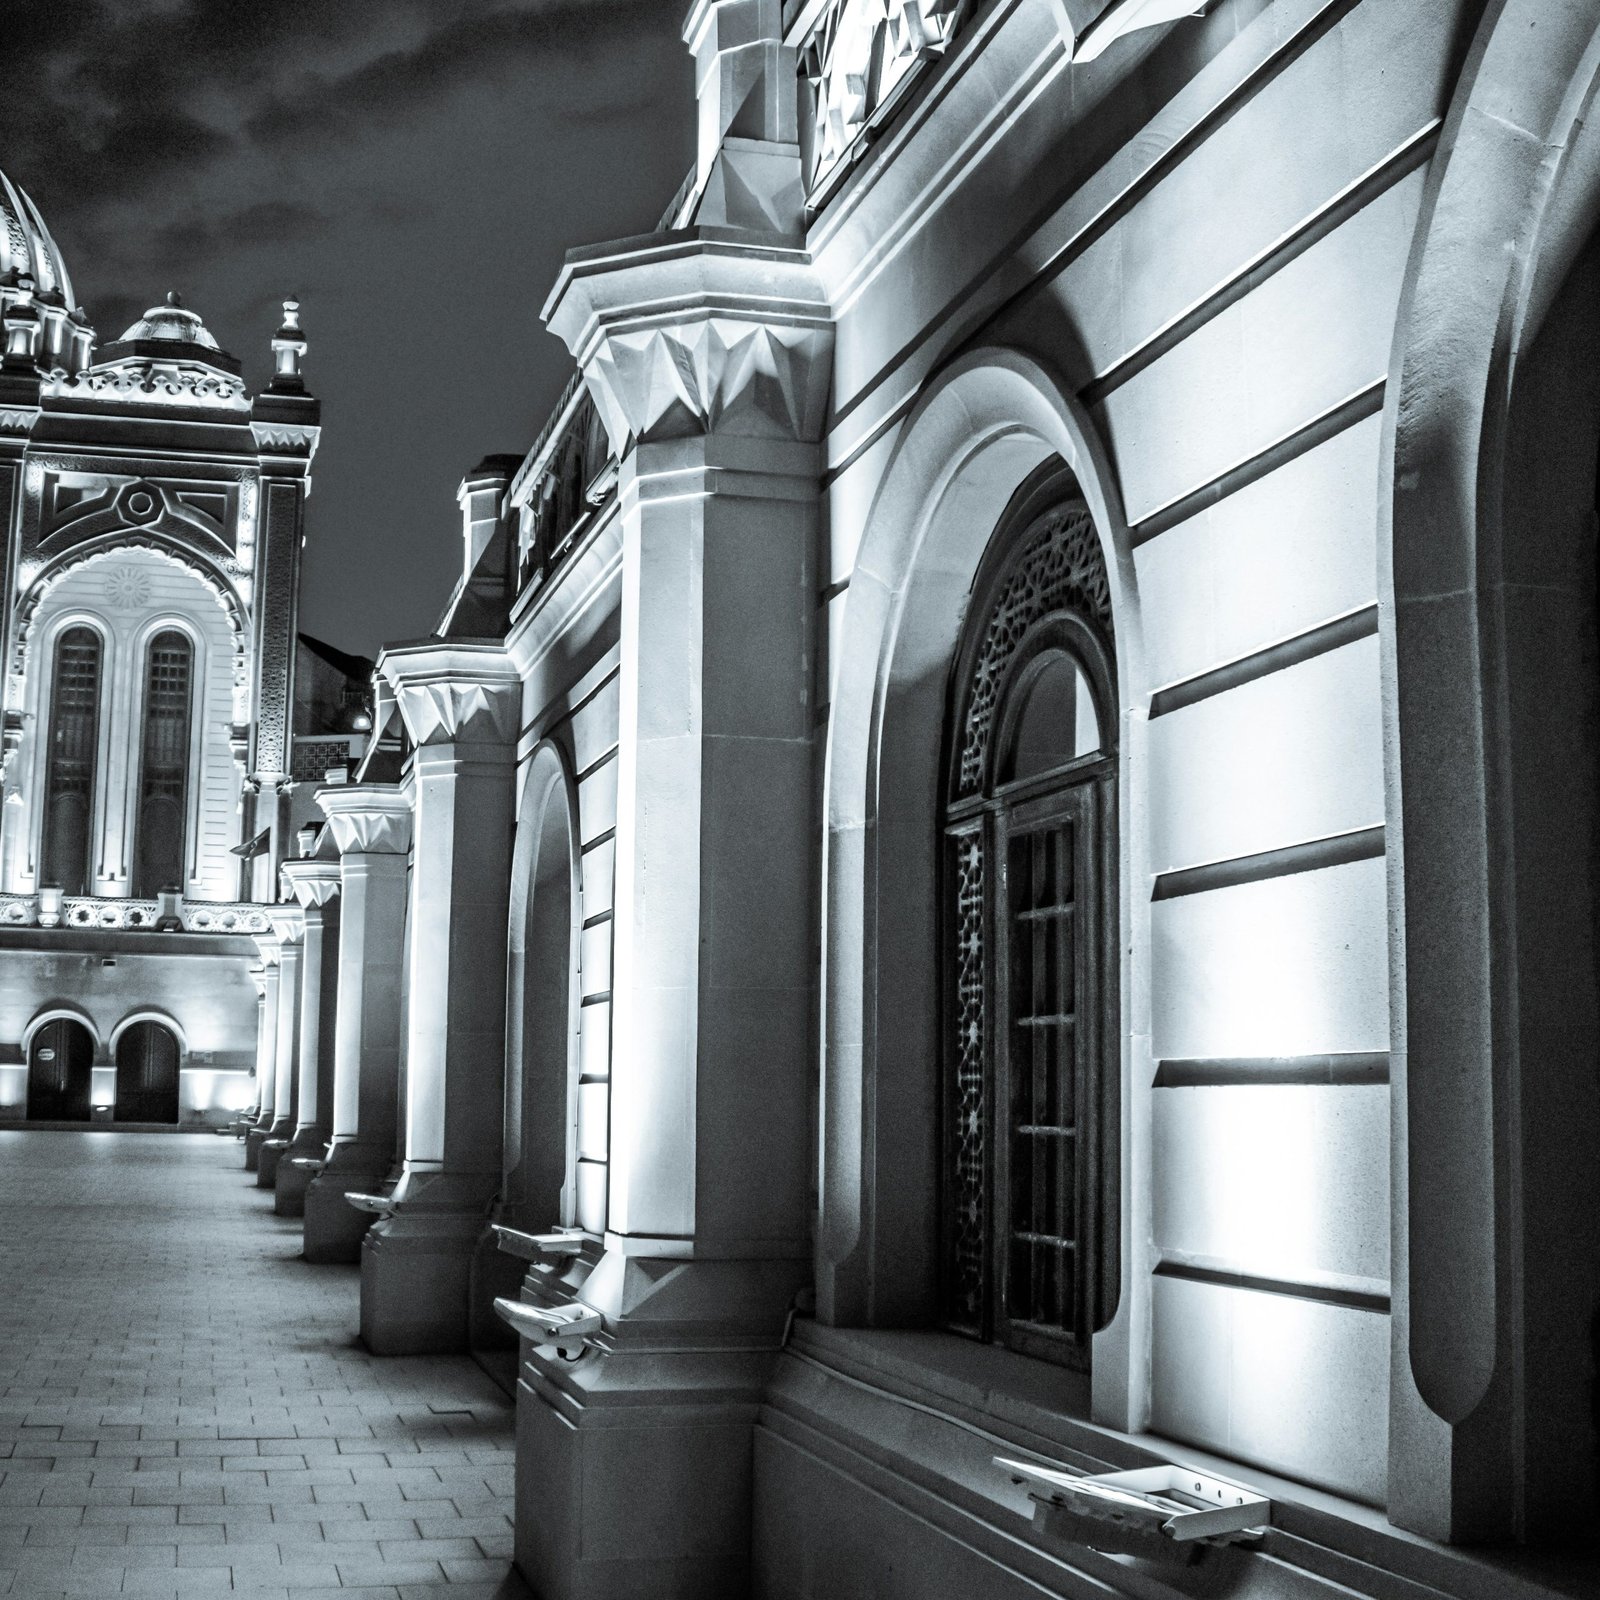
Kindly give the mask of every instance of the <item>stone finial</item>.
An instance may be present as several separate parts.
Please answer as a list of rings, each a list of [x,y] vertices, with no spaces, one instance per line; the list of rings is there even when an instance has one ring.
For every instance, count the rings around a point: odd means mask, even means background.
[[[291,297],[283,302],[283,322],[272,341],[275,364],[275,374],[271,388],[277,391],[302,391],[304,387],[301,363],[308,347],[300,322],[300,301]]]

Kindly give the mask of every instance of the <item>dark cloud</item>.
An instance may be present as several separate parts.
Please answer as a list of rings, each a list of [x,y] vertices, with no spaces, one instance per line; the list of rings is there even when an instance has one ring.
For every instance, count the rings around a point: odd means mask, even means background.
[[[253,115],[246,124],[249,135],[265,143],[305,142],[369,127],[377,120],[412,115],[419,104],[469,85],[505,81],[535,61],[579,57],[581,65],[594,65],[606,41],[660,17],[661,0],[541,0],[523,8],[464,17],[430,34],[413,48],[391,51],[338,78],[309,74]]]

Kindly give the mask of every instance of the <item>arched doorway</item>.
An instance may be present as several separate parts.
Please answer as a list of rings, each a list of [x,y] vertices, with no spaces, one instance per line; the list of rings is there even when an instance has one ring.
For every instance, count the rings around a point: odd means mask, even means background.
[[[1118,1283],[1119,1054],[1116,887],[1116,700],[1109,584],[1094,523],[1069,470],[1050,463],[1023,486],[991,541],[977,578],[953,672],[945,744],[948,752],[943,886],[945,955],[941,1319],[953,1330],[1087,1371],[1092,1340],[1116,1306]]]
[[[34,1034],[29,1047],[27,1116],[29,1121],[89,1121],[91,1117],[91,1095],[94,1040],[87,1027],[71,1018],[59,1017],[44,1023]]]
[[[117,1088],[114,1117],[120,1123],[177,1123],[179,1116],[179,1084],[180,1044],[173,1030],[155,1021],[139,1021],[124,1028],[116,1044]]]
[[[528,833],[518,858],[517,886],[513,890],[508,993],[508,1096],[506,1124],[506,1201],[521,1224],[543,1229],[576,1221],[568,1181],[573,1120],[571,1102],[577,1037],[576,848],[572,801],[564,770],[553,747],[536,756],[523,816]]]
[[[574,786],[560,748],[549,739],[534,752],[520,805],[509,914],[506,1058],[502,1188],[493,1220],[528,1233],[579,1222],[574,1175],[578,1165],[576,1118],[579,996],[578,867]],[[481,1243],[473,1261],[469,1322],[472,1347],[481,1364],[509,1392],[514,1391],[516,1338],[492,1310],[496,1296],[518,1298],[528,1263],[501,1250],[492,1231]],[[600,1080],[583,1089],[590,1096],[608,1094],[608,1084]],[[603,1226],[603,1219],[580,1219],[592,1231]],[[604,1162],[589,1160],[585,1165],[604,1174]]]

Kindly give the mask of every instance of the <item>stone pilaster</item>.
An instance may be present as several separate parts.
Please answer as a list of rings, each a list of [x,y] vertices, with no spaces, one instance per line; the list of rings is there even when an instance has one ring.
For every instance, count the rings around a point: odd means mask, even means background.
[[[331,1130],[334,1077],[334,1048],[340,925],[340,873],[337,861],[313,859],[286,863],[280,874],[301,908],[304,921],[301,968],[301,993],[297,1085],[298,1116],[295,1130],[279,1166],[273,1210],[280,1216],[303,1216],[306,1191],[317,1169],[305,1163],[322,1162]]]
[[[268,1137],[275,1121],[277,1040],[280,1007],[281,951],[275,935],[260,935],[255,940],[263,960],[259,980],[262,995],[256,1064],[257,1092],[257,1113],[246,1135],[244,1158],[246,1172],[258,1172],[261,1146]]]
[[[346,1203],[346,1192],[370,1192],[382,1183],[394,1163],[397,1133],[401,1004],[408,862],[412,820],[410,795],[394,785],[343,785],[322,790],[318,796],[339,855],[341,889],[331,1139],[327,1162],[305,1193],[304,1254],[312,1262],[358,1262],[363,1237],[374,1218]]]
[[[606,1319],[595,1356],[570,1366],[527,1348],[519,1420],[519,1564],[539,1591],[555,1595],[662,1591],[710,1597],[747,1588],[750,1430],[794,1294],[812,1277],[808,1236],[808,1088],[815,1005],[811,713],[821,435],[830,376],[832,316],[805,255],[784,235],[717,228],[571,256],[546,315],[580,361],[619,454],[624,546],[614,959],[610,1215],[602,1256],[577,1293]],[[652,1483],[650,1529],[630,1513],[630,1483]],[[535,1269],[524,1294],[572,1293]],[[715,6],[699,6],[691,24],[713,29]],[[777,10],[726,5],[750,23]],[[661,1528],[693,1526],[693,1538],[660,1538]],[[604,1570],[590,1553],[605,1541]]]
[[[456,1350],[466,1346],[468,1286],[472,1251],[500,1179],[509,891],[515,796],[515,745],[521,702],[521,679],[497,642],[433,641],[384,653],[379,669],[391,684],[416,750],[412,765],[415,795],[406,1059],[405,1156],[394,1212],[369,1229],[362,1250],[362,1335],[371,1350],[387,1354]]]
[[[257,1187],[275,1189],[279,1164],[298,1123],[298,1066],[302,949],[304,917],[300,907],[274,906],[269,913],[279,950],[278,1015],[275,1044],[273,1120],[258,1154]]]

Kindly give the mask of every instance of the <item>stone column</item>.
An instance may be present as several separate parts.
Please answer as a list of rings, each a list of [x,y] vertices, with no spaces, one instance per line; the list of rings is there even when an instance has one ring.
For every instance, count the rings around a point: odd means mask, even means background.
[[[331,1142],[326,1165],[313,1179],[305,1198],[304,1254],[313,1262],[359,1261],[362,1240],[373,1218],[346,1203],[345,1193],[377,1190],[394,1165],[397,1131],[401,999],[408,861],[412,821],[410,796],[394,785],[344,785],[321,790],[318,797],[340,855],[341,895]]]
[[[269,913],[279,947],[279,984],[273,1120],[266,1139],[261,1144],[257,1170],[257,1187],[275,1189],[279,1164],[298,1123],[298,1063],[302,946],[304,919],[300,907],[274,906]]]
[[[415,827],[411,893],[404,1164],[393,1213],[370,1228],[363,1243],[361,1329],[368,1347],[379,1354],[410,1354],[465,1349],[470,1258],[500,1178],[509,889],[515,797],[515,742],[521,703],[521,679],[498,643],[437,641],[384,653],[379,669],[391,682],[414,745]]]
[[[570,257],[547,316],[581,363],[619,454],[624,546],[614,949],[610,1216],[603,1255],[579,1293],[605,1320],[604,1357],[565,1367],[529,1347],[519,1408],[518,1562],[534,1587],[547,1594],[666,1591],[687,1596],[746,1592],[752,1424],[794,1295],[810,1281],[808,1153],[816,933],[811,720],[821,435],[832,351],[830,309],[794,236],[719,228]],[[720,15],[741,8],[703,3],[694,9],[710,49]],[[638,1477],[652,1484],[650,1525],[629,1512]],[[776,26],[776,7],[746,6],[743,16]],[[771,164],[798,161],[793,148],[771,147]]]
[[[258,1172],[260,1148],[269,1135],[275,1118],[277,1034],[280,1002],[280,948],[274,935],[258,935],[255,940],[262,959],[262,999],[257,1057],[257,1114],[245,1137],[245,1171]]]
[[[306,1190],[324,1158],[332,1124],[333,1066],[340,923],[340,872],[337,860],[310,859],[286,863],[280,874],[300,905],[304,919],[297,1085],[298,1116],[295,1131],[280,1162],[273,1208],[278,1216],[303,1216]]]

